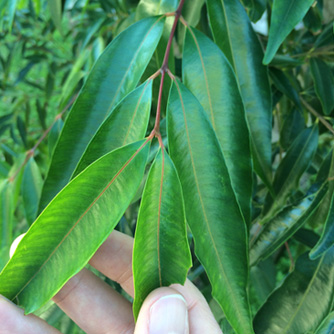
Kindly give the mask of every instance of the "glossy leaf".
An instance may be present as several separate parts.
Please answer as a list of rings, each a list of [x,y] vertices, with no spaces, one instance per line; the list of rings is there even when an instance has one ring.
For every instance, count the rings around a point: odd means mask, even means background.
[[[90,164],[105,154],[117,148],[144,138],[148,123],[151,106],[152,92],[152,80],[150,80],[143,84],[129,94],[115,107],[111,113],[102,124],[88,145],[73,175],[73,177],[80,173],[83,170]]]
[[[252,193],[252,168],[249,138],[249,133],[245,116],[245,112],[235,76],[231,67],[221,50],[206,36],[193,28],[188,28],[186,34],[183,56],[183,82],[199,101],[206,112],[220,143],[234,190],[242,212],[246,222],[250,225],[250,204]],[[194,75],[194,69],[196,69],[196,75]],[[236,156],[239,163],[236,164]]]
[[[142,179],[150,146],[142,141],[124,147],[107,154],[90,166],[63,189],[45,209],[30,228],[18,246],[13,256],[0,275],[0,293],[24,308],[26,314],[33,312],[44,304],[64,285],[66,281],[84,267],[90,258],[111,232],[118,222],[131,201]]]
[[[311,58],[310,62],[313,79],[316,93],[321,103],[323,112],[325,115],[329,115],[334,108],[334,76],[331,69],[326,63],[319,59],[315,58]]]
[[[318,126],[316,124],[315,126],[304,129],[295,140],[279,165],[275,175],[273,185],[276,196],[274,202],[269,193],[266,199],[266,203],[263,212],[266,218],[272,216],[283,208],[286,201],[292,190],[297,188],[300,178],[309,166],[318,147]]]
[[[242,0],[242,1],[246,8],[249,17],[252,22],[257,22],[262,16],[266,8],[266,0]]]
[[[255,240],[250,250],[250,265],[254,265],[260,261],[266,259],[271,255],[291,237],[298,229],[302,227],[312,214],[316,211],[328,190],[328,186],[318,191],[318,193],[310,195],[300,201],[299,203],[286,207],[267,223]]]
[[[324,320],[314,334],[333,334],[334,330],[334,312],[331,312]]]
[[[334,248],[332,247],[328,252],[319,259],[315,261],[310,261],[307,254],[303,254],[297,261],[295,270],[288,276],[284,282],[268,299],[257,314],[254,320],[254,324],[255,332],[261,334],[296,334],[312,332],[319,326],[322,321],[329,313],[333,307],[334,293]]]
[[[135,318],[137,318],[141,305],[149,293],[156,288],[163,286],[168,286],[174,283],[184,284],[187,274],[192,262],[187,239],[186,224],[182,192],[180,182],[175,168],[171,160],[165,151],[160,150],[150,170],[145,187],[139,211],[135,237],[133,256],[133,265],[135,296],[133,307]]]
[[[255,170],[269,188],[271,190],[271,140],[272,118],[271,93],[267,69],[262,63],[263,52],[259,41],[252,27],[248,17],[241,3],[237,0],[207,0],[207,4],[211,29],[216,43],[222,50],[230,62],[235,71],[238,83],[245,108],[250,131]]]
[[[330,171],[328,177],[328,181],[329,189],[327,194],[318,211],[316,216],[314,218],[314,222],[319,224],[325,224],[320,239],[310,253],[310,258],[315,259],[322,255],[327,250],[334,245],[334,154],[332,154],[332,161]]]
[[[28,224],[31,225],[37,217],[38,204],[41,192],[43,182],[41,174],[37,165],[33,157],[31,157],[28,161],[24,169],[22,181],[21,190],[26,217]]]
[[[176,0],[140,0],[140,1],[137,7],[136,14],[136,20],[141,19],[149,16],[153,16],[175,11],[179,2]]]
[[[53,154],[52,160],[43,189],[39,208],[40,212],[56,194],[59,190],[63,188],[69,180],[88,143],[98,128],[113,108],[124,96],[135,88],[148,63],[161,36],[163,27],[163,17],[154,17],[145,19],[135,24],[116,37],[99,58],[86,81],[66,120],[64,127]]]
[[[264,64],[269,64],[275,55],[279,47],[284,40],[293,29],[304,17],[311,6],[315,0],[292,0],[290,1],[274,1],[272,10],[271,19],[268,42],[266,52],[263,61]]]
[[[247,238],[246,227],[232,188],[229,175],[219,143],[208,118],[198,101],[182,83],[175,81],[172,86],[170,94],[167,112],[168,145],[171,157],[176,167],[181,183],[184,196],[187,221],[191,229],[195,243],[195,253],[205,269],[212,285],[212,294],[221,306],[228,320],[238,333],[253,333],[246,289],[248,277]]]

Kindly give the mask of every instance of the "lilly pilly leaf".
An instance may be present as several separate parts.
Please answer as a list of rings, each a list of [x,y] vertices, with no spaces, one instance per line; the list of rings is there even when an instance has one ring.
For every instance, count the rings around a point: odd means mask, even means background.
[[[188,27],[186,34],[183,56],[183,80],[188,89],[194,94],[199,101],[206,112],[217,135],[231,179],[232,185],[246,222],[250,224],[250,203],[252,192],[252,168],[248,126],[247,128],[244,106],[239,91],[235,76],[231,67],[221,50],[206,36],[195,29]],[[234,163],[237,156],[238,164]],[[196,75],[194,75],[194,69],[196,69]],[[238,124],[237,128],[234,124]]]
[[[307,333],[315,331],[321,323],[324,318],[329,314],[333,306],[334,294],[334,246],[327,253],[317,260],[313,261],[309,260],[308,254],[303,254],[297,261],[295,270],[288,276],[284,282],[268,299],[257,314],[254,320],[254,324],[255,332],[261,334],[294,334]]]
[[[116,225],[131,201],[142,179],[149,150],[148,142],[141,141],[121,148],[106,155],[92,164],[66,186],[54,199],[41,214],[30,228],[18,246],[14,255],[0,274],[0,293],[24,308],[26,314],[34,311],[44,304],[64,285],[66,281],[84,267],[90,258],[111,232]]]
[[[184,196],[187,221],[192,231],[195,244],[195,252],[207,273],[212,285],[212,294],[222,307],[227,318],[237,333],[253,333],[247,291],[248,272],[247,239],[246,225],[236,200],[222,152],[217,138],[206,114],[199,102],[183,84],[175,80],[171,89],[168,105],[167,114],[168,143],[171,157],[179,174]]]
[[[152,17],[139,21],[117,36],[105,50],[96,63],[69,114],[64,125],[63,129],[54,151],[51,163],[43,189],[39,207],[41,211],[48,203],[66,184],[70,179],[73,172],[87,145],[98,128],[113,108],[124,96],[135,88],[143,73],[160,39],[163,28],[163,17]]]
[[[133,265],[135,296],[133,307],[135,317],[137,317],[141,306],[144,300],[150,292],[156,288],[163,286],[168,286],[174,283],[184,284],[189,269],[191,265],[191,256],[187,240],[185,214],[182,194],[180,182],[174,166],[171,160],[165,151],[160,150],[150,170],[144,191],[139,213],[134,245],[133,261]]]

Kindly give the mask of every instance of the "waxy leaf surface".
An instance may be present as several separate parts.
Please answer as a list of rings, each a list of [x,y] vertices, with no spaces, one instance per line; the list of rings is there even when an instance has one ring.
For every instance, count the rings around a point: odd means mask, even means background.
[[[125,211],[139,186],[143,176],[149,150],[149,144],[144,145],[144,140],[121,148],[106,155],[91,165],[83,172],[74,179],[61,191],[40,215],[31,227],[18,246],[14,255],[0,274],[0,293],[24,308],[26,314],[31,313],[43,305],[64,285],[67,280],[83,268],[94,253],[112,231]]]
[[[189,269],[191,265],[191,256],[187,239],[186,224],[182,192],[180,182],[175,168],[171,160],[165,151],[160,150],[150,170],[145,187],[139,212],[138,220],[135,237],[133,259],[133,271],[134,277],[135,297],[133,306],[135,318],[137,317],[141,306],[148,294],[153,290],[162,286],[168,286],[174,283],[184,284]]]
[[[249,126],[252,145],[252,151],[254,159],[254,167],[256,171],[268,187],[271,188],[271,141],[272,119],[271,93],[267,69],[262,63],[263,52],[259,41],[252,27],[246,12],[245,11],[239,0],[207,0],[207,4],[211,28],[215,42],[225,54],[235,71],[237,79],[244,105]]]
[[[152,17],[140,21],[131,26],[115,38],[98,59],[67,118],[53,154],[51,163],[43,189],[39,208],[40,212],[48,203],[68,182],[87,145],[96,131],[115,105],[127,94],[135,88],[147,65],[160,39],[163,30],[164,22],[163,17]]]
[[[268,299],[257,314],[254,320],[254,324],[255,332],[259,334],[291,334],[312,333],[316,330],[323,320],[330,312],[333,306],[334,294],[334,246],[327,253],[317,260],[313,261],[309,260],[308,254],[303,254],[297,261],[295,270],[286,278],[284,282]]]
[[[130,143],[144,138],[147,127],[151,108],[152,90],[152,80],[150,80],[143,84],[130,93],[115,107],[111,113],[102,124],[88,145],[73,175],[74,177],[78,174],[94,161],[110,151]]]
[[[275,55],[279,47],[284,40],[293,29],[304,17],[311,6],[315,0],[291,0],[289,1],[274,1],[272,11],[271,17],[271,21],[269,33],[269,37],[266,52],[263,61],[264,64],[269,64]]]
[[[167,129],[170,154],[180,177],[185,203],[186,217],[195,241],[195,252],[207,273],[212,285],[212,294],[222,307],[227,318],[237,333],[253,333],[246,289],[248,279],[247,232],[245,223],[232,188],[230,178],[218,140],[207,116],[199,102],[181,82],[175,81],[172,86],[170,94],[167,112]]]
[[[333,334],[334,332],[334,312],[331,312],[324,320],[314,334]]]
[[[206,112],[220,143],[224,157],[231,179],[232,185],[246,222],[250,224],[250,203],[252,191],[252,167],[250,150],[249,133],[246,121],[245,112],[234,73],[231,66],[222,52],[210,39],[200,32],[192,28],[188,28],[186,34],[183,56],[183,82],[199,101]]]

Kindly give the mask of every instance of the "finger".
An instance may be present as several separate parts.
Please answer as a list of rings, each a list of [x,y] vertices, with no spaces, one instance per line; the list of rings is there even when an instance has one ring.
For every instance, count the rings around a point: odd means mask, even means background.
[[[98,334],[102,333],[115,334],[128,334],[133,333],[134,323],[132,312],[131,303],[113,289],[99,278],[87,269],[83,269],[80,273],[70,279],[65,285],[57,294],[53,299],[64,312],[88,334]]]
[[[115,282],[119,283],[126,292],[133,297],[134,295],[132,267],[133,238],[126,235],[115,230],[111,234],[98,250],[92,258],[89,263],[95,268]]]
[[[24,315],[24,311],[8,300],[1,296],[0,297],[0,333],[3,334],[60,334],[60,332],[46,323],[45,321],[31,314],[26,316]]]
[[[161,288],[157,289],[150,294],[145,301],[141,309],[136,325],[135,334],[163,334],[167,333],[184,334],[200,334],[204,333],[217,334],[223,334],[217,323],[207,303],[202,295],[196,287],[188,280],[184,286],[174,285],[168,288]]]

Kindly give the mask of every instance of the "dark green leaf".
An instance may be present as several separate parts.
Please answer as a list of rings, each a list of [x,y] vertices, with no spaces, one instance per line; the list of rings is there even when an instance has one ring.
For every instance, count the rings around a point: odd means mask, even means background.
[[[146,131],[150,114],[152,94],[152,80],[149,80],[127,95],[113,110],[100,127],[88,145],[72,177],[76,176],[78,174],[90,164],[103,155],[115,149],[130,143],[144,138]]]
[[[326,63],[319,59],[311,58],[310,62],[313,79],[316,93],[321,103],[324,115],[329,115],[334,108],[334,77],[331,69]]]
[[[272,216],[283,208],[284,205],[291,192],[295,189],[297,189],[300,178],[309,166],[318,147],[318,125],[313,125],[315,126],[304,129],[295,140],[280,163],[276,172],[273,185],[276,196],[274,201],[268,193],[263,213],[267,217]],[[267,218],[264,218],[264,222]]]
[[[298,334],[312,332],[319,326],[322,321],[329,313],[333,305],[334,295],[334,248],[332,247],[326,254],[316,261],[312,261],[308,258],[308,254],[303,254],[297,261],[295,270],[288,276],[284,282],[269,298],[259,311],[254,320],[254,324],[255,332],[259,334]]]
[[[270,26],[268,43],[265,55],[263,61],[264,64],[269,64],[275,55],[279,47],[284,40],[293,29],[304,17],[314,1],[315,0],[293,0],[289,1],[274,1],[272,10],[271,19],[271,24]]]
[[[255,240],[253,245],[251,246],[250,255],[250,265],[253,265],[267,258],[272,254],[301,227],[318,208],[329,188],[325,187],[316,194],[311,194],[296,204],[286,207],[267,223]]]
[[[242,1],[246,8],[249,17],[252,22],[257,22],[262,16],[266,8],[266,0],[242,0]]]
[[[207,273],[212,285],[212,294],[222,307],[227,318],[238,333],[253,333],[246,289],[248,276],[247,241],[246,226],[235,197],[219,143],[207,115],[197,100],[185,86],[177,81],[171,87],[167,115],[168,142],[170,153],[179,175],[184,195],[187,221],[192,231],[195,243],[195,252]]]
[[[166,152],[160,150],[150,170],[145,187],[139,212],[138,220],[135,237],[133,257],[133,269],[134,277],[135,297],[133,306],[135,318],[137,318],[141,305],[149,293],[156,288],[163,286],[168,286],[174,283],[184,284],[187,274],[192,262],[187,239],[185,214],[181,186],[177,173],[173,164]]]
[[[315,334],[333,334],[334,330],[334,312],[331,312],[323,321],[319,327],[314,333]]]
[[[26,218],[30,226],[36,218],[37,214],[39,198],[40,198],[41,190],[43,182],[39,169],[34,159],[35,158],[30,158],[25,166],[22,181],[21,190],[26,217]]]
[[[280,131],[280,144],[284,150],[287,150],[293,142],[298,135],[305,129],[305,120],[301,112],[296,109],[293,109],[284,119],[282,127]]]
[[[41,211],[56,194],[61,189],[66,185],[72,174],[87,145],[98,128],[113,108],[124,96],[135,88],[157,45],[161,36],[163,28],[163,17],[155,17],[145,19],[135,24],[116,37],[103,53],[96,63],[69,114],[53,154],[52,160],[44,186],[39,207]]]
[[[248,128],[246,123],[245,112],[234,73],[230,65],[221,50],[208,38],[203,34],[192,28],[188,28],[186,34],[183,56],[183,80],[188,89],[194,94],[199,101],[206,112],[220,143],[224,157],[231,179],[232,185],[246,222],[250,224],[250,202],[252,194],[252,167],[250,151],[249,134]],[[238,160],[237,165],[235,162],[236,156]]]
[[[254,167],[256,171],[270,190],[271,188],[271,140],[272,118],[271,93],[267,69],[262,63],[263,52],[259,41],[252,27],[248,17],[241,3],[237,0],[207,0],[210,23],[215,42],[222,50],[235,70],[238,83],[246,111],[246,115],[250,129]]]
[[[28,147],[27,140],[26,126],[24,122],[20,116],[18,116],[17,119],[17,127],[22,141],[25,148],[27,148]]]
[[[60,118],[59,117],[53,125],[49,133],[48,140],[49,155],[52,155],[53,151],[55,147],[59,137],[64,124],[63,120]]]
[[[131,201],[142,179],[150,146],[147,142],[141,141],[116,150],[104,156],[90,166],[63,189],[45,209],[30,228],[18,246],[13,256],[0,275],[0,293],[24,308],[26,314],[31,313],[43,305],[64,285],[66,281],[84,267],[90,258],[111,232],[116,225]]]

